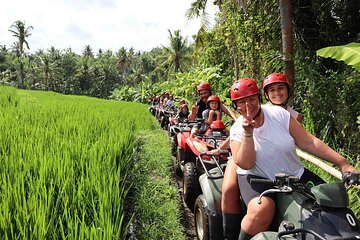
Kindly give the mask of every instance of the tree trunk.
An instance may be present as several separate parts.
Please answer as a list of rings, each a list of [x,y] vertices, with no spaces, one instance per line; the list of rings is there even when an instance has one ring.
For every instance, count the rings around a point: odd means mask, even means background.
[[[283,58],[285,66],[285,75],[287,76],[290,86],[290,96],[289,103],[291,106],[293,102],[294,90],[294,77],[295,73],[293,57],[294,55],[294,49],[293,32],[292,13],[291,0],[280,0],[280,4],[281,26],[282,35],[283,53]]]
[[[235,70],[235,79],[237,80],[239,77],[239,64],[237,60],[237,45],[234,39],[234,38],[232,31],[229,37],[230,42],[231,46],[231,50],[232,60]]]

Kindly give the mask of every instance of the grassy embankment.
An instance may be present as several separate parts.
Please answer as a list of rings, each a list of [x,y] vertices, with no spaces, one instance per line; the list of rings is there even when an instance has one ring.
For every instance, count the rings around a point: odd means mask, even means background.
[[[0,199],[0,239],[124,239],[129,238],[130,221],[136,223],[131,225],[138,239],[183,239],[179,218],[180,214],[175,189],[170,182],[170,172],[168,167],[171,160],[169,146],[164,132],[158,130],[157,124],[147,111],[147,106],[140,104],[102,100],[77,96],[66,96],[50,92],[28,91],[5,87],[0,87]],[[134,149],[141,150],[134,156]]]

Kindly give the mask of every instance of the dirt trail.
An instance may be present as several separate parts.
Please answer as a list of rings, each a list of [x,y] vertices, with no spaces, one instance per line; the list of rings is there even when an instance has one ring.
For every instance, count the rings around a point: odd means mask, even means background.
[[[182,199],[183,190],[182,187],[182,178],[176,175],[174,169],[172,169],[173,177],[173,179],[178,189],[178,196],[182,206],[182,218],[181,220],[184,227],[185,233],[188,240],[197,240],[194,222],[194,215],[190,210],[184,203]]]

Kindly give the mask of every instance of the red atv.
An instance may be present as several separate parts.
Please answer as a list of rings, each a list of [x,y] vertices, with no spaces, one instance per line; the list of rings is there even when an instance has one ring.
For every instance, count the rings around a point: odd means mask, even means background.
[[[222,121],[215,121],[204,134],[199,134],[194,138],[190,138],[191,127],[186,131],[180,132],[176,135],[177,139],[177,152],[176,157],[177,167],[176,169],[177,173],[182,175],[183,181],[183,200],[191,211],[193,211],[196,198],[201,192],[199,181],[199,176],[213,168],[226,163],[229,156],[228,152],[223,153],[218,156],[214,156],[207,154],[207,152],[217,147],[227,138],[228,134],[225,126]],[[203,121],[203,119],[197,121],[197,125]]]

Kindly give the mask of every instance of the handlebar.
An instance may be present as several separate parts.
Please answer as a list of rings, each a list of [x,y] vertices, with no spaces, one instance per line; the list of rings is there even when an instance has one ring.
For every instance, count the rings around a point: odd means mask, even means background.
[[[342,180],[346,187],[348,187],[354,185],[360,185],[360,173],[356,172],[345,172],[342,177]]]
[[[281,188],[285,186],[295,187],[300,185],[304,185],[299,182],[299,178],[291,175],[282,173],[279,173],[275,175],[275,180],[266,179],[262,178],[254,178],[250,179],[250,183],[261,183],[273,185],[274,187]]]
[[[275,180],[266,179],[260,178],[254,178],[250,179],[250,184],[260,183],[273,185],[274,189],[269,189],[265,191],[261,194],[257,203],[261,203],[261,199],[263,195],[270,193],[277,192],[286,192],[297,191],[301,192],[309,197],[312,197],[312,193],[307,189],[305,184],[301,182],[297,177],[283,173],[275,174]],[[347,172],[343,174],[343,182],[346,188],[352,185],[360,185],[360,173],[356,172]]]
[[[250,184],[254,184],[261,183],[265,184],[274,185],[275,183],[275,181],[268,179],[257,179],[253,178],[251,179],[250,180]]]
[[[261,200],[263,196],[269,193],[281,192],[286,193],[292,192],[295,189],[306,194],[304,191],[305,189],[305,185],[298,180],[300,179],[296,177],[291,175],[282,173],[279,173],[275,175],[275,180],[266,179],[260,178],[254,178],[250,179],[250,184],[257,183],[271,184],[274,188],[268,189],[261,193],[258,200],[258,204],[261,204]]]

